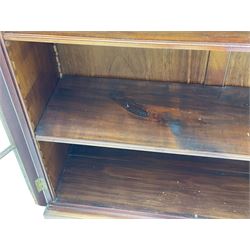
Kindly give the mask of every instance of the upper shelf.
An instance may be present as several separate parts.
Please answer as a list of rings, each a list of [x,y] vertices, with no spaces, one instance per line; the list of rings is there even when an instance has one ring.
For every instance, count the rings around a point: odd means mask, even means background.
[[[71,76],[65,76],[60,81],[36,129],[36,136],[38,140],[119,148],[190,155],[246,160],[250,160],[249,96],[249,92],[245,88],[235,87],[217,87],[185,84],[103,78],[94,78]]]
[[[161,48],[182,49],[205,50],[239,51],[250,52],[250,32],[4,32],[4,39],[14,41],[40,42],[70,44],[93,45],[106,46],[127,47],[150,48]]]

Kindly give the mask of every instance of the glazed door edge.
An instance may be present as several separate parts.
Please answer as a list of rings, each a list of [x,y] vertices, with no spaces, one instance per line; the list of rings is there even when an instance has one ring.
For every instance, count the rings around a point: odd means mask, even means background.
[[[23,173],[28,186],[34,198],[35,202],[39,205],[45,206],[52,200],[53,196],[49,190],[39,157],[24,113],[22,107],[19,97],[14,85],[13,77],[6,58],[2,36],[0,31],[0,101],[0,105],[2,114],[4,119],[7,124],[9,132],[16,147],[18,155],[18,157],[21,161],[20,167]],[[39,191],[39,181],[42,181],[43,186]]]

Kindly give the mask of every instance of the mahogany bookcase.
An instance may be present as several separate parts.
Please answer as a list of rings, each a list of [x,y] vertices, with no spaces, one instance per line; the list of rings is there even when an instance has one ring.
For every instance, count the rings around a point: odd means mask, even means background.
[[[1,79],[1,106],[22,161],[29,186],[37,203],[46,206],[45,216],[50,217],[102,218],[250,218],[250,196],[249,173],[250,146],[249,99],[250,75],[250,32],[1,32]]]

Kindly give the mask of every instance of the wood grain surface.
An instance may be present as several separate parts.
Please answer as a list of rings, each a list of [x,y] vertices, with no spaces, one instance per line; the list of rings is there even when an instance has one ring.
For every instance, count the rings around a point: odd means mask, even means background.
[[[230,53],[232,52],[218,51],[210,51],[208,59],[208,62],[206,74],[206,78],[204,82],[205,84],[210,85],[217,85],[222,86],[224,85],[224,81],[227,73],[227,67],[229,63],[230,57]],[[236,81],[235,85],[238,85],[237,79],[235,79]]]
[[[60,82],[43,115],[36,130],[36,136],[38,140],[81,144],[110,147],[134,149],[161,152],[247,160],[250,160],[249,113],[249,91],[238,87],[227,87],[203,86],[196,84],[189,85],[185,84],[127,80],[102,78],[96,78],[65,76]]]
[[[169,81],[187,83],[196,83],[221,86],[228,85],[235,86],[250,87],[250,53],[235,52],[215,51],[180,50],[166,49],[125,48],[114,47],[96,46],[70,45],[64,45],[60,44],[56,46],[62,74],[69,75],[76,75],[100,77],[108,77],[134,79],[146,80]]]
[[[48,101],[55,88],[57,80],[57,68],[52,45],[49,44],[20,42],[7,42],[6,45],[16,80],[20,93],[21,99],[24,103],[24,106],[28,115],[27,115],[29,122],[31,122],[33,129],[35,128]]]
[[[60,143],[42,142],[38,142],[40,152],[46,172],[50,183],[52,187],[54,192],[58,183],[59,176],[61,175],[64,165],[64,161],[66,160],[67,156],[68,146],[70,145]]]
[[[118,209],[138,212],[142,212],[157,216],[161,215],[177,217],[198,218],[250,218],[249,201],[249,162],[182,156],[177,156],[165,154],[141,152],[136,151],[74,146],[67,160],[65,169],[58,186],[56,203],[63,204],[74,204],[79,207],[83,205],[95,208]]]
[[[37,154],[40,158],[38,163],[43,165],[41,170],[45,175],[48,180],[49,190],[53,196],[59,173],[62,167],[63,157],[62,155],[58,156],[60,154],[57,150],[61,147],[54,144],[50,144],[40,143],[40,148],[34,137],[34,131],[51,95],[55,89],[57,81],[58,75],[56,61],[54,55],[53,46],[50,44],[19,42],[11,42],[7,41],[6,46],[16,82],[16,88],[25,114],[25,118],[29,124],[32,138],[32,143],[35,142],[35,146],[38,153]],[[33,154],[31,157],[35,157]]]
[[[169,48],[182,49],[215,50],[242,51],[250,51],[250,32],[4,32],[4,40],[39,42],[73,44],[97,45],[106,46],[130,47],[153,48]]]
[[[244,87],[250,87],[250,53],[232,52],[230,56],[230,61],[229,59],[227,73],[225,76],[225,85],[232,85]]]
[[[175,50],[158,49],[129,48],[125,48],[97,46],[65,45],[57,45],[58,54],[62,73],[66,75],[77,75],[90,76],[109,77],[148,80],[171,81],[177,82],[196,83],[203,83],[206,71],[208,54],[208,51]]]

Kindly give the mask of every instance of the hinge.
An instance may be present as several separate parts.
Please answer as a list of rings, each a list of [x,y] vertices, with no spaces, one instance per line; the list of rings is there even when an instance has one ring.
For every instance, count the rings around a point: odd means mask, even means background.
[[[45,181],[44,178],[38,178],[35,180],[35,184],[38,192],[40,192],[46,190],[47,190],[47,186]]]

